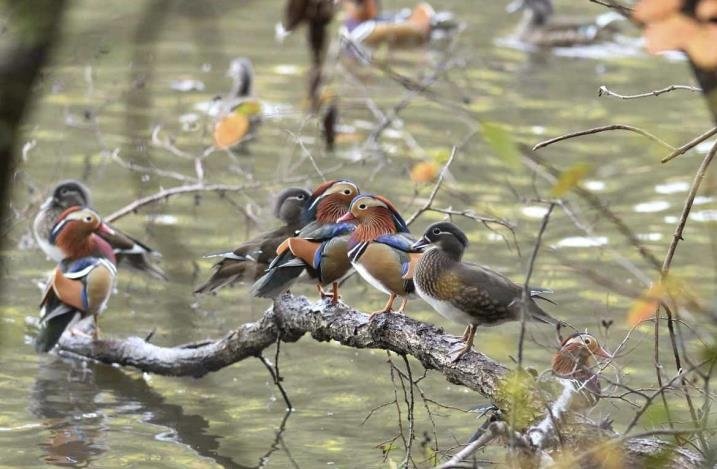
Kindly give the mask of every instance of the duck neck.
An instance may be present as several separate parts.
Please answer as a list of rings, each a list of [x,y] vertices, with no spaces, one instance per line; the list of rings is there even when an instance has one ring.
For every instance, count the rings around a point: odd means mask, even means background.
[[[374,240],[383,235],[393,234],[397,233],[396,227],[390,216],[376,216],[374,217],[366,217],[357,227],[353,235],[354,239],[359,242],[369,242]]]
[[[321,224],[335,223],[337,219],[343,216],[348,212],[348,206],[340,201],[335,197],[329,195],[319,202],[316,212],[316,220]]]
[[[447,240],[443,240],[437,245],[442,254],[449,259],[456,262],[460,262],[464,253],[465,247],[455,238],[451,237],[451,238]]]

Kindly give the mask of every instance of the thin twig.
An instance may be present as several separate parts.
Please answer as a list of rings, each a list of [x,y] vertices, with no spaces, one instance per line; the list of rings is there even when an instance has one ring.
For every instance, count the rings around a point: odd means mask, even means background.
[[[529,262],[526,277],[523,286],[521,313],[521,325],[518,349],[518,369],[522,368],[524,342],[527,316],[527,306],[531,300],[529,286],[538,252],[541,245],[543,235],[547,227],[550,216],[555,206],[554,202],[549,205],[548,209],[543,218],[542,222]]]
[[[656,96],[676,90],[684,90],[698,92],[702,92],[701,88],[687,85],[670,85],[664,88],[643,93],[631,95],[622,95],[610,90],[604,85],[599,87],[598,96],[610,96],[621,99],[635,99],[647,97]]]
[[[543,141],[535,145],[532,149],[534,151],[539,149],[564,140],[591,134],[614,130],[625,130],[637,133],[650,139],[662,146],[672,151],[676,149],[673,146],[651,133],[642,129],[633,126],[621,124],[613,124],[584,130],[567,134]]]
[[[288,411],[292,411],[293,407],[287,393],[286,392],[281,383],[281,377],[279,376],[277,370],[271,364],[263,355],[259,355],[257,358],[262,362],[269,372],[275,385],[278,387],[286,405]]]
[[[482,435],[477,439],[458,452],[446,462],[438,466],[437,469],[446,469],[458,467],[461,462],[494,439],[500,435],[506,433],[507,429],[504,422],[492,422],[486,429]]]
[[[715,127],[698,136],[692,140],[681,146],[674,151],[670,154],[662,159],[661,162],[664,163],[668,162],[677,157],[685,153],[689,150],[716,134],[717,134],[717,127]]]

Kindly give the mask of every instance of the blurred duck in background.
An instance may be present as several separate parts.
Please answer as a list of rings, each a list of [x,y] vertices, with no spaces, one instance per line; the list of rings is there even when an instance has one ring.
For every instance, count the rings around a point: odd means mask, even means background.
[[[58,217],[66,210],[73,207],[82,208],[89,208],[91,204],[91,196],[88,188],[78,181],[72,180],[67,180],[59,183],[53,188],[50,196],[43,204],[35,217],[33,225],[33,234],[39,246],[48,257],[57,263],[65,258],[60,248],[50,241],[52,229],[58,221]],[[153,262],[152,257],[160,255],[148,246],[105,223],[104,228],[98,235],[112,247],[118,263],[124,263],[135,269],[149,274],[158,279],[167,280],[165,273]]]
[[[507,7],[508,13],[523,11],[523,18],[515,34],[521,42],[540,47],[567,47],[593,44],[593,43],[609,41],[619,30],[616,22],[624,20],[623,16],[614,11],[610,11],[593,18],[557,16],[554,15],[554,8],[551,0],[515,0]]]

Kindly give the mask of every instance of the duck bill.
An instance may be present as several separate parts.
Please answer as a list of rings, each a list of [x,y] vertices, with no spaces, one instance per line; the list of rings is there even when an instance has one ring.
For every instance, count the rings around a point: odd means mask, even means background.
[[[614,355],[610,354],[607,350],[600,346],[596,352],[593,354],[597,357],[603,358],[606,359],[612,359]]]
[[[115,231],[107,224],[103,222],[102,222],[97,230],[97,234],[104,235],[113,236],[115,235]]]
[[[431,244],[431,242],[425,237],[423,237],[411,245],[411,249],[413,250],[420,251],[422,250]]]
[[[350,222],[356,220],[356,217],[351,212],[347,212],[346,214],[336,220],[338,224],[338,222]]]

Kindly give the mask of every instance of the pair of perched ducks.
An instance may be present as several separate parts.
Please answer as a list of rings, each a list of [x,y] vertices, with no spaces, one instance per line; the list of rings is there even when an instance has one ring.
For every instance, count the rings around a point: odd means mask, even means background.
[[[155,253],[151,248],[102,221],[101,217],[91,207],[90,193],[85,186],[75,181],[64,181],[57,185],[36,216],[33,225],[33,232],[39,245],[49,258],[58,263],[49,281],[41,303],[40,331],[35,342],[38,351],[46,352],[53,348],[65,330],[82,318],[91,315],[95,320],[95,339],[99,331],[97,324],[98,316],[105,308],[114,286],[117,264],[121,262],[158,278],[167,280],[164,272],[152,262],[151,258]]]

